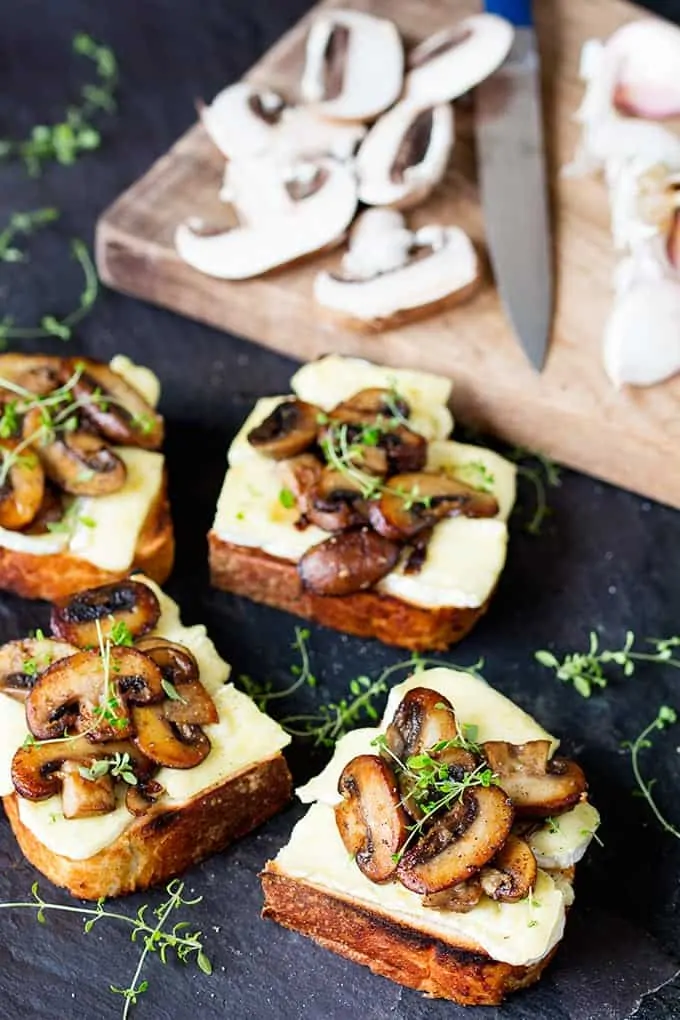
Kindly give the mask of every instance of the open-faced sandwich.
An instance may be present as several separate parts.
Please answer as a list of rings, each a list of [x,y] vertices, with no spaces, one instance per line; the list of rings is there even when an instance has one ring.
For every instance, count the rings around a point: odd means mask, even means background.
[[[127,357],[116,356],[109,366],[89,359],[6,353],[0,357],[0,587],[30,598],[54,599],[125,576],[132,569],[141,569],[161,584],[169,575],[174,558],[174,541],[167,497],[164,459],[160,449],[163,439],[163,419],[155,411],[160,389],[158,379],[149,369],[133,364]]]
[[[553,756],[558,742],[521,709],[476,676],[444,668],[420,671],[392,690],[381,727],[353,731],[339,741],[327,769],[297,792],[303,802],[312,804],[275,860],[268,863],[262,876],[266,916],[399,983],[462,1004],[496,1005],[507,994],[537,980],[557,949],[573,897],[574,866],[583,855],[600,820],[597,811],[587,802],[585,777],[576,762]]]
[[[281,749],[290,742],[286,733],[227,681],[229,669],[200,625],[183,626],[176,603],[142,574],[59,601],[53,606],[50,637],[41,634],[0,647],[0,791],[13,831],[26,858],[52,881],[80,898],[93,899],[129,893],[168,879],[253,829],[285,805],[290,798],[291,780]]]
[[[301,368],[292,379],[294,395],[260,399],[231,446],[228,468],[209,540],[212,583],[217,587],[284,609],[343,631],[416,650],[443,649],[466,634],[488,605],[506,559],[507,518],[515,499],[515,468],[490,450],[448,440],[453,420],[447,407],[451,386],[449,380],[421,372],[387,368],[358,359],[329,356]]]

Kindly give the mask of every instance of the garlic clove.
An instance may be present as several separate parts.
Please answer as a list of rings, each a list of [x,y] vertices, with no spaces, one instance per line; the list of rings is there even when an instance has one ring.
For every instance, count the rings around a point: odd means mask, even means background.
[[[626,384],[637,386],[649,386],[663,381],[680,371],[680,281],[664,278],[646,280],[630,286],[617,297],[605,328],[603,351],[606,372],[616,387]]]
[[[680,115],[680,28],[667,22],[649,20],[633,22],[622,27],[609,38],[605,48],[605,59],[611,60],[615,68],[614,85],[612,100],[613,105],[620,113],[655,120]]]

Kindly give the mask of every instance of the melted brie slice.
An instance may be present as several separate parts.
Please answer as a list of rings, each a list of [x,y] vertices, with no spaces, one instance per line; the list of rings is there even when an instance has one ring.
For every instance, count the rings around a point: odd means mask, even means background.
[[[527,965],[544,957],[562,936],[567,908],[574,898],[571,886],[563,875],[552,875],[543,869],[568,867],[581,857],[600,820],[594,807],[584,802],[538,829],[531,837],[532,848],[536,848],[539,870],[532,897],[513,904],[497,903],[485,896],[468,914],[424,908],[420,897],[396,882],[377,885],[365,877],[348,854],[338,833],[333,808],[340,800],[337,790],[338,779],[345,765],[356,755],[376,752],[371,742],[380,733],[384,732],[406,692],[416,686],[429,687],[451,700],[460,726],[476,726],[478,742],[501,739],[516,743],[540,739],[550,739],[553,753],[559,743],[530,716],[480,678],[455,670],[437,668],[418,672],[391,690],[381,726],[352,731],[338,741],[333,758],[326,768],[297,792],[301,802],[313,805],[295,828],[289,841],[274,861],[280,871],[422,931],[487,953],[494,959],[517,965]]]
[[[181,770],[162,768],[157,777],[166,791],[158,803],[179,808],[188,801],[242,771],[273,756],[290,743],[290,738],[280,726],[259,710],[247,696],[226,682],[230,667],[218,654],[203,625],[185,627],[181,621],[178,605],[154,583],[141,574],[135,578],[145,583],[158,595],[162,614],[153,633],[186,646],[197,659],[201,681],[214,698],[220,721],[203,728],[211,742],[211,751],[203,762],[193,769]],[[74,860],[82,860],[93,856],[116,840],[135,820],[124,805],[124,791],[119,783],[117,809],[104,815],[78,819],[64,819],[59,795],[37,803],[18,797],[20,821],[51,851]],[[0,693],[0,795],[14,793],[10,770],[13,754],[27,736],[24,705]]]

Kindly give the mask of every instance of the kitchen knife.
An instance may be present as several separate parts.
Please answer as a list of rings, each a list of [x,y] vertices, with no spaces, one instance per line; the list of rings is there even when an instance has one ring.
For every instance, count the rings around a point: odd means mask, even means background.
[[[548,344],[552,318],[553,296],[553,277],[542,119],[539,57],[530,0],[485,0],[486,12],[503,16],[515,26],[514,42],[504,65],[475,89],[475,128],[483,209],[489,250],[496,280],[505,309],[526,354],[537,372],[542,369]]]

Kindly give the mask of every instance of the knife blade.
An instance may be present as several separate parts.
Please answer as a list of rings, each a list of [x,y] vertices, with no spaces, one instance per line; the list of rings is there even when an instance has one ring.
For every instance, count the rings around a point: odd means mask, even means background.
[[[499,70],[476,88],[474,116],[483,211],[492,266],[503,305],[527,357],[538,372],[542,370],[548,346],[553,312],[553,276],[551,239],[548,204],[540,84],[540,59],[534,30],[530,0],[486,0],[486,12],[504,16],[515,26],[515,37],[509,55]]]

